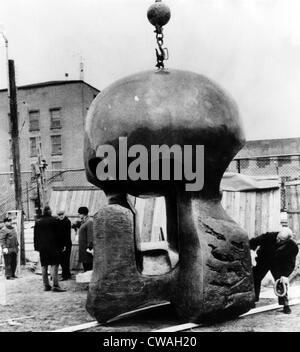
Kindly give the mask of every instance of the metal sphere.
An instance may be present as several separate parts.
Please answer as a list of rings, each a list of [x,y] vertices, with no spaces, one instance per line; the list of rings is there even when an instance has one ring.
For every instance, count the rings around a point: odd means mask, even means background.
[[[168,23],[169,20],[171,15],[170,9],[168,6],[161,2],[155,2],[154,4],[150,6],[147,13],[147,17],[150,23],[154,26],[163,26]]]

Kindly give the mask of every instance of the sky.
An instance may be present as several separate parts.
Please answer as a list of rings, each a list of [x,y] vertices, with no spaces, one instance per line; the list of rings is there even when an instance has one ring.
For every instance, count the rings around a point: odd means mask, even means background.
[[[163,0],[171,9],[171,18],[164,28],[164,45],[169,49],[169,59],[164,66],[168,68],[187,70],[202,74],[214,80],[234,98],[238,105],[247,140],[300,137],[300,0]],[[101,90],[120,78],[145,70],[155,70],[155,39],[154,28],[147,19],[147,10],[155,1],[149,0],[0,0],[0,28],[7,36],[9,58],[15,61],[17,86],[33,83],[55,80],[80,79],[80,64],[81,58],[84,65],[84,81]],[[0,36],[0,88],[7,88],[7,76],[5,41]]]

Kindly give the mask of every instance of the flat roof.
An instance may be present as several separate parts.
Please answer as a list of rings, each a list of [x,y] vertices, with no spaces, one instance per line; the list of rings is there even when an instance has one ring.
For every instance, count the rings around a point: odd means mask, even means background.
[[[20,90],[22,89],[23,90],[39,88],[51,86],[64,85],[71,84],[82,83],[99,92],[100,92],[100,90],[81,80],[60,80],[58,81],[49,81],[38,83],[30,84],[21,86],[17,86],[17,89]],[[7,88],[3,88],[5,89],[0,89],[0,92],[6,92],[7,90]]]

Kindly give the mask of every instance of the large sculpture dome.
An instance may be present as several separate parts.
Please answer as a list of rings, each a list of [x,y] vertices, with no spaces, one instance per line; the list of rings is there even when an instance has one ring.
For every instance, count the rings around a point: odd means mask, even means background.
[[[165,182],[148,182],[116,181],[112,180],[100,181],[96,174],[97,165],[100,160],[96,156],[97,148],[102,145],[113,145],[118,152],[119,137],[127,137],[128,148],[133,145],[144,145],[150,153],[151,145],[194,145],[203,145],[205,156],[205,178],[203,190],[218,191],[219,183],[222,176],[229,163],[245,142],[236,104],[230,96],[214,82],[203,76],[192,72],[177,70],[159,70],[142,72],[119,80],[102,91],[93,102],[88,112],[85,130],[85,166],[88,180],[108,193],[119,191],[141,194],[146,193],[151,189],[152,193],[162,194],[165,187]],[[213,172],[214,178],[210,177]]]

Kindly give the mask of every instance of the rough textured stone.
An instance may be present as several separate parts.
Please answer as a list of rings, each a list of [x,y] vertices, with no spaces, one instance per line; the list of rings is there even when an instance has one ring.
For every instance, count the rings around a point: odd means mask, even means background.
[[[190,192],[184,192],[178,200],[178,222],[180,238],[179,243],[180,250],[179,267],[175,293],[171,299],[179,315],[189,321],[196,321],[213,318],[221,318],[239,315],[248,310],[249,304],[254,300],[253,293],[250,250],[247,235],[224,211],[218,199],[214,200],[203,198],[199,194],[194,194]]]
[[[175,274],[177,269],[161,276],[151,277],[141,275],[142,268],[135,260],[141,255],[136,247],[135,236],[135,229],[134,210],[130,208],[130,204],[126,205],[112,204],[99,210],[95,216],[94,225],[95,234],[94,241],[94,266],[88,294],[87,305],[87,311],[100,322],[104,322],[117,315],[137,308],[169,300],[170,292],[170,283]]]
[[[95,224],[95,265],[87,303],[88,311],[99,321],[104,321],[117,314],[163,300],[170,300],[180,317],[186,321],[201,321],[236,316],[250,309],[254,300],[250,253],[247,235],[226,213],[220,203],[219,185],[224,172],[234,156],[245,143],[237,107],[233,100],[213,82],[203,76],[191,72],[171,70],[165,71],[140,73],[120,80],[103,91],[91,105],[87,118],[85,136],[85,162],[87,178],[93,184],[103,189],[110,199],[110,204],[97,213]],[[186,179],[165,181],[99,180],[95,172],[100,159],[95,156],[98,146],[109,144],[115,147],[119,159],[118,143],[121,136],[127,136],[128,147],[141,143],[150,153],[151,145],[204,145],[205,152],[204,165],[204,188],[199,192],[185,192]],[[155,195],[164,196],[166,200],[167,228],[167,237],[171,248],[179,253],[179,261],[176,267],[168,273],[158,276],[146,276],[141,274],[143,261],[139,250],[137,221],[135,211],[127,203],[126,193],[133,195]]]

